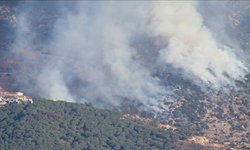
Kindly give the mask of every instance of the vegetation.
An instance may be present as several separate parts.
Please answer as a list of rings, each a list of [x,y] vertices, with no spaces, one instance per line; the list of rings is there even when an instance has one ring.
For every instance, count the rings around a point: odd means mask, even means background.
[[[175,142],[186,139],[190,135],[198,133],[186,127],[181,127],[173,131],[172,128],[166,130],[162,128],[155,127],[155,125],[146,124],[142,121],[134,119],[121,119],[124,113],[113,110],[100,109],[92,107],[90,103],[83,104],[75,103],[70,103],[62,101],[53,101],[42,99],[34,99],[34,103],[29,105],[15,104],[6,105],[6,107],[0,109],[0,149],[68,149],[122,149],[126,150],[135,149],[168,149],[175,148]]]

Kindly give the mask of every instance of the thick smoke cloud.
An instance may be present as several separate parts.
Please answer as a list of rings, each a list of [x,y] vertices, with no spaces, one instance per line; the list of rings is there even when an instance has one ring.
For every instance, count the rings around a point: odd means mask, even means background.
[[[156,3],[153,12],[152,10],[153,17],[151,21],[150,28],[152,30],[153,36],[159,36],[166,41],[165,43],[161,42],[159,45],[167,47],[159,51],[161,59],[167,63],[170,63],[174,65],[179,68],[183,68],[187,71],[192,73],[197,76],[207,84],[218,91],[223,86],[229,85],[234,86],[234,79],[242,80],[244,78],[244,74],[249,70],[241,61],[237,59],[232,49],[226,46],[218,47],[216,42],[211,33],[202,23],[202,18],[195,8],[193,3],[188,2],[170,2],[165,5],[162,3]],[[227,74],[227,77],[224,75]]]
[[[202,23],[202,18],[196,10],[195,5],[189,2],[78,2],[69,9],[60,5],[59,11],[61,15],[55,22],[50,32],[50,37],[46,40],[37,42],[37,37],[38,31],[31,29],[31,24],[39,24],[39,20],[33,21],[27,18],[33,13],[27,11],[19,15],[19,22],[16,33],[15,45],[11,50],[22,61],[21,68],[24,68],[28,66],[34,68],[28,72],[34,76],[35,83],[39,90],[38,95],[42,97],[53,99],[63,99],[68,101],[83,102],[92,102],[95,106],[104,107],[111,104],[115,106],[120,106],[122,102],[126,99],[143,109],[158,111],[162,108],[167,109],[163,104],[164,101],[171,100],[169,96],[173,94],[168,88],[160,85],[160,79],[152,75],[152,68],[144,63],[150,56],[146,56],[142,59],[135,57],[144,49],[136,49],[133,45],[136,38],[146,39],[144,38],[152,39],[154,49],[149,49],[149,54],[157,51],[157,55],[155,61],[152,66],[161,67],[170,64],[177,68],[181,68],[185,69],[187,74],[191,74],[194,76],[188,78],[196,81],[203,80],[207,86],[217,90],[224,86],[229,85],[234,86],[233,80],[243,78],[248,69],[235,55],[233,50],[226,46],[219,47],[209,30]],[[40,43],[44,49],[48,50],[48,54],[42,54],[32,47],[33,43]],[[69,90],[72,85],[77,88]],[[18,80],[21,84],[26,85],[22,81]]]

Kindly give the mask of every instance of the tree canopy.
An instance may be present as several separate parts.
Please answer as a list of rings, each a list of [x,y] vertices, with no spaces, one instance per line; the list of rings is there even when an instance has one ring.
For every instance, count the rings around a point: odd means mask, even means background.
[[[63,101],[52,101],[44,99],[34,99],[34,103],[29,105],[15,104],[6,105],[6,107],[0,109],[0,149],[62,149],[77,149],[130,149],[168,149],[176,141],[180,139],[185,139],[187,135],[197,134],[191,130],[184,128],[179,128],[179,132],[175,132],[172,130],[166,130],[149,125],[145,125],[144,121],[127,119],[121,119],[123,113],[119,111],[95,108],[88,104],[76,103],[70,103]]]

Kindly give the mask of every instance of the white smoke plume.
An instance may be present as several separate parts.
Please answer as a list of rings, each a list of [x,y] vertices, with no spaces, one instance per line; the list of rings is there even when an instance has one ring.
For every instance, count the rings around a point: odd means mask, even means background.
[[[39,87],[41,96],[47,97],[49,98],[58,100],[59,99],[64,99],[68,101],[69,102],[74,102],[73,98],[72,98],[68,92],[68,91],[63,79],[62,80],[62,75],[61,75],[59,70],[53,69],[49,69],[49,67],[45,69],[39,75],[37,79],[37,83]],[[50,92],[47,92],[48,91]]]
[[[191,2],[158,2],[154,4],[154,8],[152,11],[152,18],[149,27],[153,36],[162,38],[157,44],[164,48],[159,51],[160,58],[163,62],[172,64],[178,68],[184,68],[188,72],[190,72],[197,76],[207,84],[216,90],[220,90],[224,86],[229,85],[234,86],[234,79],[242,80],[248,69],[235,55],[232,49],[226,46],[219,47],[215,40],[212,36],[212,33],[201,23],[203,22],[202,18],[195,8],[195,4]],[[228,77],[225,76],[226,73]]]
[[[151,38],[156,43],[152,45],[155,49],[149,49],[149,54],[158,51],[156,60],[152,66],[162,66],[171,64],[177,68],[182,68],[191,73],[197,78],[202,80],[209,86],[217,90],[226,85],[234,85],[233,80],[243,78],[248,69],[235,55],[233,50],[228,47],[219,48],[211,33],[206,27],[202,25],[202,18],[196,10],[194,4],[189,2],[77,2],[72,11],[61,5],[59,9],[61,16],[56,20],[50,33],[51,35],[46,42],[41,41],[43,48],[49,51],[49,54],[41,54],[36,49],[28,48],[38,40],[36,36],[39,32],[35,30],[27,31],[31,28],[31,24],[40,23],[39,20],[32,21],[26,18],[33,13],[28,11],[19,16],[19,22],[16,34],[15,45],[12,49],[13,53],[18,55],[19,59],[24,59],[23,63],[21,67],[31,66],[35,69],[28,72],[36,77],[34,82],[38,88],[38,96],[54,99],[62,99],[70,101],[83,102],[92,102],[95,106],[104,107],[108,104],[119,106],[125,98],[134,102],[142,108],[160,112],[160,107],[167,109],[163,104],[172,94],[168,88],[160,85],[160,81],[157,77],[153,77],[151,68],[143,63],[141,59],[134,59],[134,57],[139,51],[143,51],[132,46],[135,38]],[[77,89],[69,90],[70,85],[77,86]],[[143,60],[153,56],[144,56]],[[229,77],[224,77],[226,73]],[[19,80],[20,84],[24,84]]]

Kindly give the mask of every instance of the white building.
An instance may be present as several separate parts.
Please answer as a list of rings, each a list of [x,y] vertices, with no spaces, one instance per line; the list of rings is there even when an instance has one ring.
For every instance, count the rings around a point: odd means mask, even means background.
[[[16,92],[17,95],[22,96],[24,94],[21,92]]]

